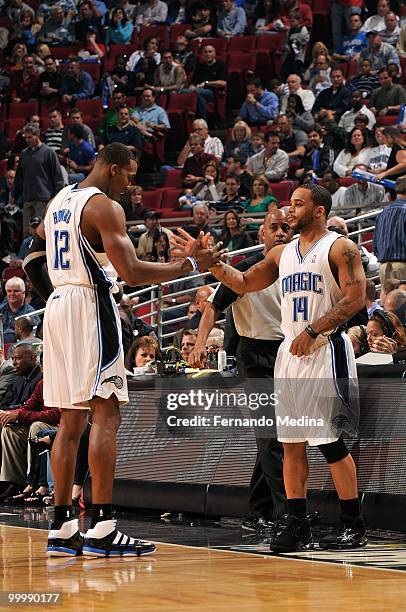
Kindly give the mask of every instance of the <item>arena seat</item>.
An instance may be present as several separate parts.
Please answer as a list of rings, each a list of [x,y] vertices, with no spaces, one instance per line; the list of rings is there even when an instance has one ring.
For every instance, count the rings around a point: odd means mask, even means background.
[[[162,189],[155,189],[153,190],[149,190],[143,191],[142,196],[142,202],[143,206],[148,209],[159,210],[161,207],[162,193]]]
[[[272,193],[278,200],[278,201],[282,201],[289,200],[292,190],[292,181],[288,180],[284,180],[276,183],[271,183],[271,187]]]
[[[179,198],[182,192],[176,188],[164,188],[162,192],[162,196],[161,209],[168,209],[179,210]]]
[[[7,104],[7,111],[6,118],[16,119],[22,117],[25,119],[31,115],[38,114],[38,107],[39,109],[38,101],[33,101],[27,102],[11,103]]]
[[[88,116],[86,117],[93,116],[100,118],[103,113],[102,101],[101,98],[93,98],[89,99],[78,100],[76,104],[77,108],[82,112],[82,114]]]
[[[176,93],[169,95],[168,99],[167,114],[172,128],[168,134],[168,141],[174,143],[183,145],[192,130],[192,125],[196,115],[196,105],[197,97],[196,92],[191,92],[187,93]]]
[[[338,179],[341,186],[348,187],[355,183],[355,179],[354,179],[351,177],[342,177]]]
[[[255,54],[249,53],[232,53],[228,63],[228,72],[227,89],[228,105],[232,108],[240,108],[246,96],[246,83],[247,77],[254,75],[256,62],[256,58]]]
[[[234,36],[230,38],[228,50],[230,54],[237,53],[249,53],[255,49],[257,41],[257,36]]]
[[[398,115],[387,115],[383,116],[378,116],[377,119],[377,125],[382,126],[396,125],[397,121]]]
[[[116,57],[123,54],[128,56],[134,51],[133,46],[130,42],[126,44],[112,44],[109,49],[108,58],[115,61]]]
[[[81,46],[76,44],[76,45],[56,47],[53,47],[51,52],[54,58],[58,60],[66,60],[70,57],[76,56],[80,50]]]
[[[16,118],[10,118],[5,121],[4,128],[5,134],[8,140],[12,142],[15,140],[16,132],[24,127],[26,123],[26,119],[23,117],[18,117]]]
[[[140,47],[143,47],[144,41],[148,38],[152,36],[157,37],[160,41],[160,49],[169,48],[169,30],[167,25],[151,25],[149,26],[142,26],[140,33],[139,44]]]
[[[184,34],[185,30],[189,27],[187,24],[173,24],[170,29],[170,43],[174,43],[177,37]]]
[[[164,185],[163,183],[164,188],[170,188],[168,187],[174,188],[181,189],[183,181],[182,174],[182,169],[174,168],[174,169],[166,171],[164,181]]]

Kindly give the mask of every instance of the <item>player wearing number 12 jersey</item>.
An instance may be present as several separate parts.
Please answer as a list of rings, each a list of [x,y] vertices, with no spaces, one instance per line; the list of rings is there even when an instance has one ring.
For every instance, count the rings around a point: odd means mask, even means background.
[[[305,444],[317,445],[327,460],[340,501],[343,525],[337,534],[327,536],[318,542],[321,548],[351,549],[366,544],[366,533],[359,506],[355,464],[342,438],[342,430],[354,433],[357,427],[357,398],[351,392],[356,386],[355,360],[351,343],[340,327],[363,308],[366,282],[359,253],[353,242],[327,229],[327,220],[331,207],[331,196],[325,188],[315,185],[297,188],[291,198],[288,221],[294,231],[300,231],[300,236],[288,245],[274,247],[262,262],[243,273],[221,262],[210,269],[217,279],[239,294],[263,289],[279,279],[282,296],[281,304],[282,324],[285,339],[279,349],[275,366],[275,391],[280,390],[276,408],[278,438],[284,445],[284,480],[288,501],[288,521],[271,545],[271,549],[278,553],[313,548],[313,539],[307,519],[306,495],[308,474],[308,466]]]

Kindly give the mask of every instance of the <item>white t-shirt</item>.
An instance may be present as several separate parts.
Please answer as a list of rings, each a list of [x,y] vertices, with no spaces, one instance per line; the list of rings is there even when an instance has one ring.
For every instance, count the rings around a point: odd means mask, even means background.
[[[344,199],[347,188],[342,186],[340,186],[336,192],[331,196],[332,198],[332,211],[336,211],[343,206],[344,206]]]

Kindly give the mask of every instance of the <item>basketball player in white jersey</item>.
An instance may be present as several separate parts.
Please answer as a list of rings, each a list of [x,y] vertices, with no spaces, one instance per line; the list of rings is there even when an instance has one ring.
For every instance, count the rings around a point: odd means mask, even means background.
[[[289,244],[274,247],[263,261],[243,273],[221,262],[210,269],[217,279],[239,294],[259,291],[280,279],[282,298],[282,329],[285,339],[278,352],[275,368],[275,378],[292,384],[294,392],[289,393],[289,384],[284,386],[277,408],[278,414],[294,418],[306,415],[307,410],[327,425],[315,440],[314,429],[305,432],[278,425],[278,438],[284,445],[284,479],[288,502],[288,519],[286,525],[270,546],[275,552],[289,552],[314,547],[310,526],[306,517],[306,498],[308,467],[305,444],[318,445],[326,459],[340,500],[342,516],[342,527],[336,535],[325,536],[318,544],[323,548],[349,549],[366,544],[366,533],[359,506],[355,464],[342,438],[339,426],[329,421],[330,397],[324,387],[337,382],[337,366],[347,370],[340,375],[350,380],[356,378],[354,355],[350,340],[338,328],[362,309],[366,282],[358,249],[354,243],[338,234],[327,230],[327,219],[331,206],[331,196],[325,188],[317,185],[310,185],[294,190],[287,219],[293,230],[300,231],[300,236]],[[177,241],[184,247],[191,239],[183,238]],[[300,390],[294,385],[295,379],[301,384]],[[339,387],[334,393],[341,398]],[[343,359],[337,359],[340,349]],[[320,390],[316,388],[320,378]]]
[[[184,259],[173,264],[141,262],[137,259],[133,245],[126,233],[124,210],[116,201],[133,180],[137,170],[136,159],[126,146],[115,143],[104,148],[98,156],[94,169],[82,183],[65,187],[49,203],[43,223],[39,226],[24,264],[25,269],[38,293],[47,301],[44,319],[44,397],[46,406],[59,407],[62,411],[60,425],[51,454],[55,488],[55,515],[48,541],[48,556],[74,556],[84,554],[91,556],[143,555],[155,552],[154,544],[128,537],[117,530],[112,510],[112,494],[116,454],[116,433],[120,424],[119,404],[128,403],[128,397],[121,336],[120,320],[113,294],[118,292],[117,274],[131,286],[172,280],[198,268],[203,269],[219,259],[218,255],[200,247],[200,239],[182,252]],[[89,465],[92,478],[92,523],[84,539],[79,531],[77,519],[73,519],[71,494],[79,440],[86,424],[89,407],[93,416],[89,447]]]

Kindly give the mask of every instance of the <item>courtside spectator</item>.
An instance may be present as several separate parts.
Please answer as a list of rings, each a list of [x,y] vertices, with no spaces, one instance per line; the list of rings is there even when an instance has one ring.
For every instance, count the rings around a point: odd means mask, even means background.
[[[287,153],[280,148],[280,138],[278,134],[268,132],[265,136],[265,149],[249,159],[247,167],[248,171],[253,175],[265,175],[269,181],[279,181],[286,178],[289,164],[289,157]]]

